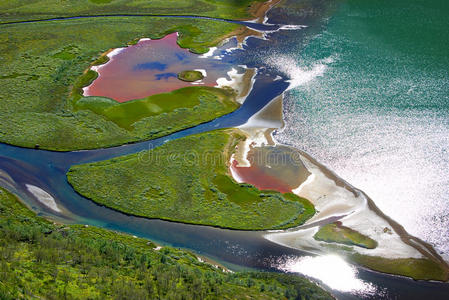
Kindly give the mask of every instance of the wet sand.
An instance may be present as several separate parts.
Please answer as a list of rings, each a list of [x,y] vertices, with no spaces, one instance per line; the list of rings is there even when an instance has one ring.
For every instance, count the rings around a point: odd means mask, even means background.
[[[377,207],[372,199],[362,191],[355,188],[340,178],[333,172],[328,169],[313,158],[304,151],[300,151],[304,157],[305,157],[315,164],[327,177],[333,180],[338,186],[343,187],[355,195],[363,195],[367,200],[367,204],[370,210],[380,217],[386,220],[388,223],[399,236],[404,243],[414,248],[418,251],[425,257],[439,264],[449,273],[449,265],[435,250],[431,245],[422,240],[408,234],[404,227],[386,215]]]

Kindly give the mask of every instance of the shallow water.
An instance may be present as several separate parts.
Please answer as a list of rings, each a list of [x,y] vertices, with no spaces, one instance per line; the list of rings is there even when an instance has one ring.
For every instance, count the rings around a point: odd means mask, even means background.
[[[404,226],[411,233],[434,245],[442,254],[449,258],[449,57],[449,22],[447,16],[449,5],[447,1],[350,1],[343,4],[330,19],[323,32],[311,39],[306,48],[294,57],[281,57],[273,63],[293,78],[294,88],[289,91],[285,100],[286,128],[276,136],[277,140],[300,147],[325,164],[350,183],[366,192],[381,210]]]
[[[285,79],[292,79],[290,87],[309,86],[324,78],[332,67],[331,60],[337,61],[338,57],[332,57],[333,53],[327,53],[316,59],[309,61],[310,68],[304,68],[296,60],[284,62],[280,68],[279,62],[299,52],[313,34],[319,31],[323,24],[316,20],[326,15],[326,1],[316,2],[324,5],[313,10],[320,12],[314,18],[295,19],[290,23],[308,21],[309,28],[297,31],[283,31],[270,35],[270,42],[252,38],[247,41],[246,51],[237,50],[227,55],[225,50],[217,50],[218,54],[224,55],[221,61],[238,64],[244,63],[250,66],[262,66],[256,80],[254,88],[248,99],[239,110],[231,114],[205,124],[157,140],[108,149],[62,153],[20,148],[0,144],[0,169],[9,174],[12,181],[4,173],[0,178],[1,184],[18,193],[29,205],[42,214],[70,221],[94,225],[126,232],[151,239],[164,244],[190,249],[215,259],[230,267],[237,269],[250,267],[268,270],[275,270],[306,273],[327,283],[332,292],[340,299],[421,299],[431,294],[433,299],[446,299],[449,292],[449,284],[418,282],[409,279],[377,273],[352,266],[337,258],[313,259],[311,254],[277,245],[265,239],[257,232],[242,232],[132,217],[97,205],[75,193],[66,181],[65,174],[71,164],[100,160],[152,148],[168,140],[207,130],[240,125],[289,86]],[[58,205],[65,213],[61,215],[42,206],[25,188],[25,184],[31,184],[43,189],[56,199]],[[307,144],[304,138],[290,136],[289,140],[302,147],[313,145],[313,139]],[[331,265],[336,267],[334,275],[330,278],[325,274]],[[337,277],[353,283],[349,286],[335,281]],[[300,126],[295,129],[302,134],[309,128]],[[329,150],[321,146],[305,150],[322,148],[322,152],[318,151],[316,156]],[[299,91],[297,87],[290,90],[290,96]],[[336,126],[331,133],[337,135],[340,127]],[[289,114],[287,120],[288,124],[294,124]],[[287,105],[292,105],[292,97],[287,99]],[[315,127],[318,136],[319,130],[327,127]],[[306,272],[313,265],[314,273]],[[282,80],[275,80],[277,75],[283,76]],[[292,109],[297,106],[287,106],[287,112]],[[323,266],[320,275],[317,268]],[[344,276],[337,271],[345,270]]]
[[[283,193],[292,192],[293,189],[297,188],[306,180],[309,173],[302,162],[298,152],[291,148],[280,145],[275,147],[271,146],[265,146],[252,148],[248,153],[246,158],[251,166],[240,166],[236,160],[233,160],[230,167],[234,178],[241,182],[249,183],[262,190],[275,190]]]

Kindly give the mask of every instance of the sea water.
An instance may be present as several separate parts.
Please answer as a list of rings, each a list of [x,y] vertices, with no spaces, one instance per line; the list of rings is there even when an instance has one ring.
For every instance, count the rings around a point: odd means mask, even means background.
[[[363,190],[372,198],[382,211],[403,225],[411,233],[434,245],[437,250],[449,258],[449,20],[449,1],[439,0],[418,1],[402,0],[391,1],[383,0],[368,1],[350,0],[339,4],[322,31],[312,37],[304,48],[303,43],[299,44],[295,56],[278,54],[268,61],[290,77],[290,89],[287,93],[284,105],[286,128],[276,135],[277,140],[300,148],[308,152],[354,186]]]

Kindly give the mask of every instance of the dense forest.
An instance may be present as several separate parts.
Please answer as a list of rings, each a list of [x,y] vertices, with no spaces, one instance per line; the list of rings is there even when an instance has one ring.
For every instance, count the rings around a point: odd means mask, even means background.
[[[330,295],[314,284],[299,276],[262,272],[233,273],[200,261],[195,255],[187,251],[168,247],[158,247],[147,240],[90,226],[55,224],[37,216],[20,203],[15,196],[0,188],[0,299],[36,298],[53,299],[286,299],[333,299]]]

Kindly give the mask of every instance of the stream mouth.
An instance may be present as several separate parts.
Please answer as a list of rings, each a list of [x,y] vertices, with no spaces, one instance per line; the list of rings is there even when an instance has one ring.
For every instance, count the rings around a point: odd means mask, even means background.
[[[338,256],[317,256],[311,251],[294,249],[273,242],[265,238],[266,232],[229,230],[203,226],[178,223],[132,216],[98,205],[76,193],[66,180],[66,173],[72,165],[109,159],[114,157],[151,149],[171,140],[216,129],[240,126],[274,99],[292,87],[292,79],[286,72],[264,62],[264,54],[267,49],[274,48],[273,53],[279,53],[294,40],[299,44],[323,26],[323,21],[318,18],[300,25],[309,26],[303,29],[279,31],[275,32],[281,26],[247,22],[231,21],[254,29],[269,32],[270,41],[253,38],[248,39],[242,49],[238,49],[229,53],[219,47],[216,51],[221,54],[223,63],[242,64],[258,70],[252,90],[240,108],[232,113],[203,124],[154,140],[104,149],[68,152],[57,152],[22,148],[0,143],[0,184],[18,195],[31,208],[39,214],[54,220],[62,222],[86,224],[123,232],[150,239],[158,243],[191,250],[217,261],[233,270],[257,269],[261,270],[302,274],[318,281],[328,289],[339,299],[421,299],[431,294],[433,299],[446,299],[449,292],[449,284],[445,283],[417,281],[402,277],[383,274],[352,265]],[[109,16],[85,16],[7,23],[9,24],[48,21],[57,21],[75,18],[106,17],[119,17],[116,15]],[[192,16],[171,16],[182,18],[205,18]],[[297,81],[293,84],[305,84]],[[320,74],[326,71],[319,69]]]

